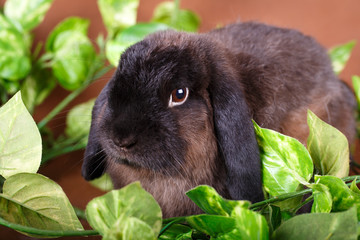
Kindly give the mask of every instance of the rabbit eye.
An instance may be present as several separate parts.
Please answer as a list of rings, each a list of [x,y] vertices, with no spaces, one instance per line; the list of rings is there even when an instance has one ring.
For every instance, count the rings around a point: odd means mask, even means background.
[[[171,94],[170,97],[169,103],[169,107],[172,107],[177,106],[182,104],[187,100],[188,96],[189,93],[188,88],[177,88],[179,89],[174,89]]]

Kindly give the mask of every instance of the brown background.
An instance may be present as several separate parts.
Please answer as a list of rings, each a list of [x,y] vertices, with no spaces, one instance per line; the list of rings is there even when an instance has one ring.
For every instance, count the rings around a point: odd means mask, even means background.
[[[294,28],[314,37],[327,48],[353,40],[360,40],[360,0],[298,0],[217,0],[184,0],[180,3],[182,8],[190,9],[198,13],[202,20],[200,31],[204,32],[221,25],[241,20],[241,21],[254,20],[283,27]],[[63,188],[73,205],[83,208],[94,197],[103,193],[93,188],[81,178],[80,171],[83,153],[80,151],[74,154],[63,156],[44,167],[39,171],[43,174],[58,182]],[[58,22],[69,16],[78,16],[90,19],[91,23],[89,31],[90,37],[94,42],[99,33],[106,33],[97,5],[96,0],[55,0],[43,23],[34,30],[35,42],[45,41],[48,34]],[[342,79],[349,83],[352,75],[360,75],[360,44],[356,47],[346,68],[341,75]],[[41,106],[37,109],[35,117],[37,121],[42,119],[52,106],[61,101],[68,93],[58,87],[55,93]],[[93,84],[93,85],[76,99],[72,105],[80,103],[86,100],[97,96],[99,92],[111,75],[109,74]],[[162,0],[141,0],[138,15],[138,22],[151,20],[153,9]],[[25,239],[31,239],[0,226],[0,240]],[[64,120],[67,111],[64,111],[49,124],[58,133],[64,130]],[[5,0],[0,0],[0,5],[4,4]]]

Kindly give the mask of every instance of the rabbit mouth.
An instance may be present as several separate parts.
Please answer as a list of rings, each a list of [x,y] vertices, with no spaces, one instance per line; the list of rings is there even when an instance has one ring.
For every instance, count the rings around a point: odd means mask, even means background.
[[[110,160],[117,164],[121,164],[138,168],[143,167],[148,168],[150,167],[145,165],[147,165],[144,160],[145,159],[147,154],[143,154],[137,151],[135,146],[130,149],[131,148],[125,148],[120,146],[110,139],[109,139],[105,142],[107,142],[104,147],[104,150],[109,159]]]
[[[115,164],[125,165],[139,169],[141,168],[146,169],[157,172],[162,172],[166,174],[173,174],[173,172],[178,172],[181,165],[182,160],[176,158],[170,154],[165,154],[161,151],[147,151],[145,152],[135,148],[130,150],[125,150],[118,146],[113,141],[109,140],[104,149],[109,161],[113,162]]]
[[[118,164],[126,165],[129,166],[138,168],[143,167],[134,161],[131,161],[127,158],[118,158],[114,161]]]

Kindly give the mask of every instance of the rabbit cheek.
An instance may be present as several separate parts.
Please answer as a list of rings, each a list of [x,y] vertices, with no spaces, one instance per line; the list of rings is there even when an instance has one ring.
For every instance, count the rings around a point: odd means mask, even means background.
[[[214,131],[214,126],[212,118],[212,108],[210,102],[206,96],[205,99],[205,104],[198,105],[194,111],[194,103],[188,111],[182,111],[180,119],[178,123],[180,136],[186,142],[185,157],[184,170],[186,171],[185,176],[189,177],[189,186],[194,187],[198,185],[205,184],[213,186],[220,194],[226,195],[223,183],[226,176],[225,168],[221,165],[224,165],[219,161],[217,143]]]

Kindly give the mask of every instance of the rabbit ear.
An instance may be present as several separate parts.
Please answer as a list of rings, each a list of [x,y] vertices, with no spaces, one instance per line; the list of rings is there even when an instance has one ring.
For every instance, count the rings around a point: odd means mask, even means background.
[[[84,159],[82,167],[82,175],[87,181],[92,180],[101,176],[105,172],[106,166],[106,155],[102,148],[100,141],[97,135],[99,131],[98,120],[101,109],[106,104],[107,94],[107,85],[102,91],[98,97],[95,103],[92,113],[92,118],[90,131],[88,141],[87,147],[86,147]]]
[[[210,83],[208,88],[213,108],[214,116],[215,133],[218,140],[219,152],[224,160],[225,165],[227,172],[226,186],[232,199],[245,199],[254,202],[263,200],[261,165],[258,147],[252,122],[246,100],[239,81],[231,71],[225,73],[223,70],[218,74],[213,74],[213,78]]]

